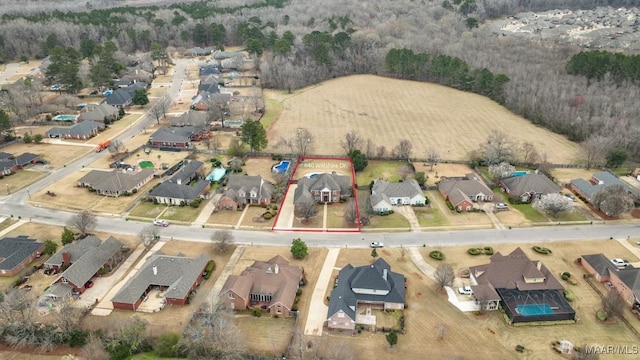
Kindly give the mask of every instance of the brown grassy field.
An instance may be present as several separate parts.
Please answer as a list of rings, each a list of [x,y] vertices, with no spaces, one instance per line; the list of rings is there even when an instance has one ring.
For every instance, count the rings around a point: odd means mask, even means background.
[[[389,152],[402,139],[409,139],[413,146],[412,157],[423,157],[427,148],[433,147],[438,149],[443,159],[466,159],[469,151],[476,149],[486,140],[489,134],[502,129],[519,129],[510,133],[517,142],[531,141],[540,152],[545,152],[549,161],[553,163],[570,163],[576,158],[577,146],[563,137],[535,126],[485,97],[433,84],[391,79],[370,75],[356,75],[328,81],[291,94],[279,94],[284,106],[283,111],[268,132],[273,145],[279,137],[288,137],[296,128],[305,127],[316,135],[314,154],[343,154],[339,142],[347,131],[355,130],[364,138],[370,138],[377,145],[384,145]]]
[[[49,162],[48,166],[51,168],[60,168],[64,165],[73,161],[93,150],[93,149],[89,147],[68,145],[50,144],[44,143],[38,144],[32,143],[28,144],[20,143],[13,144],[2,149],[3,152],[11,153],[16,156],[26,152],[28,152],[40,155],[42,159]]]

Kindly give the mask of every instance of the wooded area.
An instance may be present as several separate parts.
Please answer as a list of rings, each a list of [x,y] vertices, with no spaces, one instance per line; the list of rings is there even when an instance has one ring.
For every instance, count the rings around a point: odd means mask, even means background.
[[[522,11],[587,8],[598,6],[634,6],[636,1],[610,0],[547,0],[525,1],[495,0],[428,2],[419,5],[409,0],[388,1],[376,0],[360,3],[345,1],[226,0],[213,2],[194,2],[164,6],[109,8],[124,3],[113,1],[97,1],[90,4],[93,10],[66,2],[41,3],[37,13],[31,6],[18,7],[18,1],[4,0],[0,9],[2,16],[0,31],[0,60],[7,61],[28,57],[44,57],[55,47],[81,49],[82,42],[95,41],[98,45],[111,40],[122,53],[131,54],[137,51],[150,51],[153,42],[179,52],[196,45],[220,47],[242,44],[252,54],[262,73],[262,86],[291,90],[332,78],[352,74],[370,73],[411,78],[385,63],[386,58],[392,49],[409,49],[415,54],[430,54],[416,80],[434,81],[487,95],[533,122],[578,142],[601,135],[609,148],[623,148],[633,158],[640,158],[639,88],[631,81],[621,82],[608,73],[594,81],[567,73],[567,61],[582,50],[576,46],[549,41],[527,41],[510,37],[497,37],[482,25],[496,16],[513,15]],[[471,79],[451,75],[452,69],[464,71]],[[440,64],[445,78],[438,79],[434,64]],[[65,13],[64,9],[78,9]]]

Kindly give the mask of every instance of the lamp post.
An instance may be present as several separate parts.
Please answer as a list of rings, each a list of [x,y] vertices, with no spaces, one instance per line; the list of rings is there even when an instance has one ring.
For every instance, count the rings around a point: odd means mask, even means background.
[[[26,189],[27,195],[28,193],[28,197],[30,200],[31,197],[29,189]]]

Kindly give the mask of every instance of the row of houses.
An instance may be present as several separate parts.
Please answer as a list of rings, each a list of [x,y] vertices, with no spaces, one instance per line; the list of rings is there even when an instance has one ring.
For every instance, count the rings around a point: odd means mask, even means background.
[[[4,152],[0,152],[0,175],[9,175],[14,173],[32,164],[36,164],[38,161],[42,161],[40,155],[35,154],[27,152],[17,156],[12,155],[14,154]]]

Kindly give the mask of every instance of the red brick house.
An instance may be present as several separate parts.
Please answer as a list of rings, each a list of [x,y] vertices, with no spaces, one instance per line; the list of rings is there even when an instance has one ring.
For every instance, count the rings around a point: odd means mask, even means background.
[[[6,237],[0,240],[0,276],[8,277],[15,276],[43,253],[44,249],[44,243],[38,242],[34,239],[30,239],[28,236],[22,235],[15,237]]]
[[[302,269],[296,266],[289,265],[289,261],[279,255],[267,261],[257,261],[239,275],[230,275],[220,293],[220,299],[232,309],[241,310],[257,307],[274,315],[288,317],[295,302],[296,295],[302,275]]]
[[[221,198],[217,201],[216,210],[236,210],[241,209],[248,204],[268,204],[274,201],[273,196],[275,189],[274,185],[260,176],[250,176],[231,174],[227,176],[227,184]]]
[[[589,274],[599,282],[609,282],[614,289],[619,292],[622,297],[629,306],[637,309],[640,308],[640,268],[636,268],[629,266],[622,268],[615,265],[612,261],[602,254],[581,255],[581,264]]]
[[[121,289],[111,300],[115,309],[136,311],[151,290],[159,290],[166,303],[172,305],[184,305],[188,303],[189,296],[199,286],[203,279],[203,273],[209,260],[206,256],[202,255],[195,258],[189,258],[181,256],[170,256],[158,253],[149,257],[141,269],[123,285]]]
[[[470,211],[474,209],[474,203],[493,200],[493,193],[489,187],[483,182],[473,173],[460,178],[442,178],[438,185],[438,190],[446,201],[448,201],[459,211]]]
[[[338,202],[342,198],[347,198],[353,195],[352,190],[352,182],[350,176],[339,175],[335,173],[324,173],[320,174],[313,174],[313,177],[304,177],[298,180],[297,188],[294,193],[294,205],[314,199],[312,201],[323,203]]]

